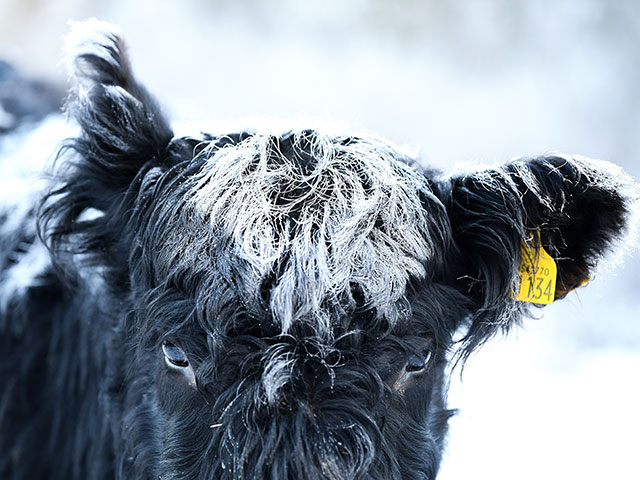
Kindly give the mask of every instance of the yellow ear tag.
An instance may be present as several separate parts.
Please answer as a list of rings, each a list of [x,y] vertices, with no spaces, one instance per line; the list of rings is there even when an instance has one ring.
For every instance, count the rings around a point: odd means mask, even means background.
[[[523,242],[519,267],[519,290],[516,300],[533,303],[546,305],[550,304],[554,301],[556,288],[557,268],[556,264],[552,257],[545,251],[540,242],[537,250],[533,247]]]

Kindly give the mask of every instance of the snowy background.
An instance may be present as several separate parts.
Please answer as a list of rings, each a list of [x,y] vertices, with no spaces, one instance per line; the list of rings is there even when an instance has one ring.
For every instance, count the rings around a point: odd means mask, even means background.
[[[0,57],[20,66],[23,72],[64,81],[59,52],[67,20],[93,16],[119,24],[128,39],[136,75],[156,94],[174,119],[310,116],[359,125],[400,143],[418,147],[425,162],[449,172],[457,162],[501,162],[515,156],[558,151],[579,153],[621,163],[633,177],[640,178],[640,2],[619,0],[388,0],[325,1],[126,0],[0,0]],[[451,387],[451,405],[462,410],[452,422],[450,446],[439,479],[639,479],[637,457],[640,452],[640,262],[637,254],[565,300],[540,311],[540,317],[474,355],[461,378],[456,374]]]

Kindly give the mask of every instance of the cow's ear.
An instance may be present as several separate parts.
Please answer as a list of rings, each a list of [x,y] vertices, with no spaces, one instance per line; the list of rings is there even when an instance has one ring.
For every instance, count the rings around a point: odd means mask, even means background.
[[[126,247],[124,228],[131,217],[134,201],[143,189],[149,191],[157,172],[171,165],[172,131],[155,101],[147,91],[133,76],[123,40],[115,27],[96,20],[73,24],[66,43],[66,51],[72,85],[65,108],[68,115],[80,127],[77,136],[66,139],[58,154],[56,169],[57,180],[41,205],[38,222],[40,235],[55,254],[91,253],[86,258],[108,265],[122,264]]]
[[[508,327],[524,313],[531,304],[544,304],[563,298],[571,291],[587,282],[598,262],[617,245],[625,244],[632,229],[632,212],[638,200],[638,187],[629,176],[613,164],[576,156],[551,155],[517,160],[497,168],[452,177],[443,196],[449,213],[456,253],[452,262],[458,287],[470,300],[475,312],[466,338],[465,351],[469,352],[497,331]]]
[[[107,23],[96,20],[74,23],[67,38],[65,50],[72,86],[66,106],[67,113],[81,126],[81,136],[70,143],[72,149],[78,152],[83,160],[86,180],[105,190],[121,191],[127,187],[144,163],[161,157],[173,135],[170,127],[152,96],[134,78],[124,42],[117,28]]]

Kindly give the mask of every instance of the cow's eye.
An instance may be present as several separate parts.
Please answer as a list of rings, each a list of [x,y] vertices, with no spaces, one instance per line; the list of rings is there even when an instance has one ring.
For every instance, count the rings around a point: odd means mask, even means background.
[[[405,367],[406,372],[412,374],[420,373],[426,369],[432,356],[432,352],[430,350],[426,350],[420,354],[415,354],[410,356]]]
[[[407,388],[423,376],[423,375],[428,369],[430,361],[432,357],[432,351],[430,345],[425,347],[422,351],[419,350],[409,356],[403,369],[399,371],[399,372],[393,383],[393,389],[402,394]]]
[[[174,344],[168,341],[166,341],[162,344],[162,348],[167,365],[172,368],[185,368],[189,367],[189,362],[187,357],[183,350]]]

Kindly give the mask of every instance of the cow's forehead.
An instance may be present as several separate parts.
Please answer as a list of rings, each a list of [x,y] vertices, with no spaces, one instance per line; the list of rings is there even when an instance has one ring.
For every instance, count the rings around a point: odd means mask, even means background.
[[[305,131],[278,137],[256,134],[221,148],[206,148],[200,154],[205,160],[198,174],[190,179],[182,215],[192,224],[189,235],[197,252],[186,255],[184,259],[211,262],[213,273],[232,272],[245,300],[267,301],[270,313],[286,332],[295,321],[312,318],[320,329],[330,329],[332,312],[354,306],[356,293],[362,302],[392,323],[406,312],[404,295],[409,280],[426,276],[425,268],[440,249],[448,227],[442,206],[432,193],[423,175],[406,164],[398,150],[388,143],[374,138],[332,137],[315,132]]]

